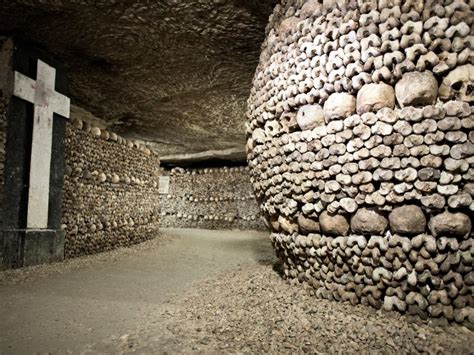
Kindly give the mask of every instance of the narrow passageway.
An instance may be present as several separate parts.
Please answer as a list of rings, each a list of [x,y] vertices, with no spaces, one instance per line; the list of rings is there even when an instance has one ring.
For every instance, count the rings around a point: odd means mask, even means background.
[[[474,21],[474,0],[413,1],[359,0],[334,1],[322,0],[127,0],[0,0],[0,355],[41,353],[54,354],[314,354],[474,354]]]
[[[94,256],[80,260],[70,260],[64,263],[22,269],[0,273],[0,354],[21,354],[50,352],[63,353],[67,350],[79,351],[87,345],[108,337],[134,329],[164,303],[172,294],[186,291],[193,282],[226,270],[235,269],[241,264],[254,264],[273,258],[273,252],[266,233],[247,231],[218,231],[178,229],[163,229],[161,233],[168,237],[162,244],[159,238],[134,247],[134,253],[125,250],[109,253],[109,257],[101,255]],[[14,281],[26,277],[24,282]],[[80,264],[71,268],[70,264]]]

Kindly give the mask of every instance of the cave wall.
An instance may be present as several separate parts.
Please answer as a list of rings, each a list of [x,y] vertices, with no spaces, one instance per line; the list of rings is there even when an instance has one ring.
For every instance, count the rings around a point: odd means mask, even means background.
[[[6,45],[6,38],[0,38],[0,209],[2,209],[4,205],[3,201],[4,187],[4,175],[5,165],[6,149],[7,127],[7,117],[8,103],[10,99],[11,91],[11,81],[10,72],[12,49],[8,42]]]
[[[0,198],[1,200],[3,195],[4,177],[4,172],[5,154],[6,134],[7,122],[6,118],[7,114],[7,103],[3,96],[0,96]]]
[[[228,167],[223,168],[198,168],[192,169],[174,168],[170,170],[162,170],[161,176],[169,177],[169,190],[160,193],[161,218],[163,227],[186,228],[221,229],[259,230],[265,229],[265,225],[260,217],[260,211],[253,192],[248,167]]]
[[[260,45],[264,37],[264,28],[276,0],[234,0],[212,1],[190,0],[183,1],[169,0],[153,1],[145,0],[123,1],[95,0],[44,0],[40,1],[20,0],[0,0],[0,34],[12,35],[22,40],[35,43],[49,51],[65,64],[68,75],[71,101],[104,120],[110,130],[130,139],[143,139],[153,144],[154,150],[160,152],[160,156],[239,148],[245,144],[244,123],[246,100],[254,71],[257,64]]]
[[[474,76],[472,41],[472,3],[459,1],[453,2],[376,1],[356,2],[285,1],[276,7],[270,20],[248,103],[247,150],[252,179],[262,210],[272,227],[271,239],[277,254],[283,262],[285,275],[289,282],[310,285],[313,293],[318,297],[410,313],[425,317],[441,317],[458,322],[474,322],[473,285],[473,249],[472,229],[474,182],[473,84]]]
[[[159,227],[159,196],[158,192],[159,176],[159,160],[157,155],[142,145],[91,125],[77,116],[73,122],[67,124],[65,139],[65,171],[63,205],[63,228],[66,232],[65,241],[65,257],[69,258],[106,251],[138,243],[156,237]]]
[[[3,95],[0,95],[0,213],[4,206],[4,181],[5,159],[6,138],[7,114],[7,103]],[[2,240],[0,244],[0,270],[5,267],[5,264],[7,264],[8,255],[3,254],[7,254],[4,249],[4,241]]]

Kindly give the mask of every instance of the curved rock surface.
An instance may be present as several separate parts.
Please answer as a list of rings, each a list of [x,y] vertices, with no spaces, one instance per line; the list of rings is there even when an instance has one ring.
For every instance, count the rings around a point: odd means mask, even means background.
[[[48,49],[65,62],[68,72],[73,103],[90,111],[96,116],[104,118],[109,129],[127,138],[138,138],[152,142],[161,155],[189,153],[243,147],[245,143],[245,104],[253,73],[257,64],[265,26],[276,0],[254,1],[247,0],[181,1],[162,1],[70,0],[20,1],[0,0],[0,36],[14,36],[19,39],[34,42]]]

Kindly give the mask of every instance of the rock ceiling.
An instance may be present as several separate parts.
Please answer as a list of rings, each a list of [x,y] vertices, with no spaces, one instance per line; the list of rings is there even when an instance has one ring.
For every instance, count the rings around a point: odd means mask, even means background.
[[[225,149],[244,150],[245,141],[244,132],[246,102],[264,35],[264,29],[276,0],[24,0],[18,1],[0,0],[0,34],[34,42],[45,47],[63,60],[67,66],[73,103],[104,119],[111,129],[125,136],[153,142],[162,155],[188,153]]]

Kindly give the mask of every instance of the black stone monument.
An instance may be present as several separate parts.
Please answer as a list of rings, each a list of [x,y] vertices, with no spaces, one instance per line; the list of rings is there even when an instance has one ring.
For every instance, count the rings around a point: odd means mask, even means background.
[[[53,124],[49,195],[49,204],[47,228],[43,229],[27,229],[28,195],[33,123],[33,104],[13,96],[13,79],[8,84],[11,91],[3,94],[7,102],[7,124],[4,171],[4,186],[0,206],[0,269],[13,268],[63,260],[64,256],[64,232],[60,230],[61,220],[61,212],[64,166],[64,135],[66,119],[56,114],[53,115]],[[67,80],[63,66],[44,51],[31,45],[8,40],[3,45],[2,54],[10,57],[9,65],[0,69],[10,71],[4,76],[12,79],[15,71],[36,80],[36,75],[38,59],[42,61],[56,69],[55,91],[67,96]]]

